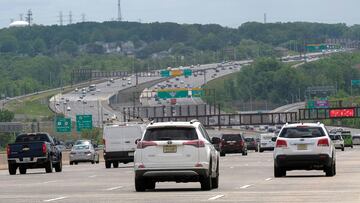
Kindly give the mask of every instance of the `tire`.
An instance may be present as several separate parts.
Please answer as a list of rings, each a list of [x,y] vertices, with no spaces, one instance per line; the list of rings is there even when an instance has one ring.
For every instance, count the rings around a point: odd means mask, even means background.
[[[344,151],[345,149],[343,146],[341,150]]]
[[[200,183],[201,183],[201,190],[206,191],[207,191],[211,190],[212,186],[212,180],[211,175],[206,176],[206,174],[202,179]]]
[[[277,177],[275,178],[280,177],[286,176],[286,170],[282,169],[284,168],[274,166],[274,177]]]
[[[105,167],[107,168],[111,168],[111,162],[109,161],[105,161]]]
[[[52,173],[53,171],[53,165],[51,160],[49,160],[45,167],[46,174],[47,173]]]
[[[74,162],[75,165],[78,165],[78,162]]]
[[[147,180],[146,183],[146,189],[154,190],[156,186],[156,182],[151,180]]]
[[[144,179],[140,178],[135,178],[135,190],[138,192],[144,192],[146,189],[146,181],[145,183]]]
[[[247,156],[247,150],[246,150],[242,152],[242,156]]]
[[[19,167],[20,174],[26,174],[27,168],[23,167]]]
[[[220,152],[220,156],[223,157],[226,155],[225,152]]]
[[[17,166],[13,164],[9,164],[8,166],[8,170],[10,175],[16,175]]]
[[[259,152],[261,153],[265,151],[264,150],[260,148]]]
[[[91,161],[91,164],[95,164],[95,161]]]
[[[212,178],[212,188],[214,189],[218,188],[219,184],[219,161],[217,164],[216,177],[214,178]]]
[[[73,162],[71,161],[68,163],[71,165],[73,165]]]
[[[59,161],[59,162],[55,164],[55,171],[57,172],[61,172],[62,170],[62,161]]]
[[[351,148],[353,148],[353,145],[351,145]]]
[[[331,177],[335,175],[336,175],[336,164],[334,160],[331,166],[332,167],[327,167],[325,170],[326,176]]]
[[[113,161],[113,166],[114,168],[118,168],[119,164],[119,162],[115,161],[114,163]]]

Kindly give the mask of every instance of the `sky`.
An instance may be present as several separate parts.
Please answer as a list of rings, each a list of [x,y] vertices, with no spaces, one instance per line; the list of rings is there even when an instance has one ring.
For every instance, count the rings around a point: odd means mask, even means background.
[[[153,22],[171,22],[191,24],[193,23],[206,24],[214,23],[229,27],[237,27],[246,22],[252,21],[263,22],[265,12],[267,17],[267,22],[271,23],[276,22],[293,22],[298,21],[332,23],[346,23],[347,25],[360,24],[360,0],[121,0],[122,16],[124,21]],[[69,23],[69,13],[71,10],[74,23],[82,21],[82,14],[85,14],[85,20],[100,22],[113,20],[117,18],[117,0],[0,0],[0,28],[7,27],[12,19],[15,20],[20,20],[20,14],[26,14],[30,8],[33,14],[34,23],[46,25],[59,24],[59,14],[62,10],[65,25]]]

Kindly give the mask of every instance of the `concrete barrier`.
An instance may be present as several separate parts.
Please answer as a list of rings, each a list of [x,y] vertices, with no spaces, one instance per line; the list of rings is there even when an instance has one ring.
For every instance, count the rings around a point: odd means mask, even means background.
[[[7,160],[7,156],[6,153],[2,152],[0,152],[0,170],[4,170],[8,168]],[[67,150],[62,152],[62,161],[63,165],[69,165],[69,155],[70,151]],[[98,151],[99,155],[99,160],[100,162],[104,162],[103,151],[104,150],[100,150]]]

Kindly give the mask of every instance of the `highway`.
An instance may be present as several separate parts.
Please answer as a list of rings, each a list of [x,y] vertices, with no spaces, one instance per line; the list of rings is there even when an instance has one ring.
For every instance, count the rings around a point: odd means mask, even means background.
[[[353,149],[348,148],[343,152],[337,150],[337,175],[333,177],[326,177],[322,171],[289,171],[287,177],[274,179],[272,152],[256,153],[250,150],[248,156],[242,156],[238,154],[232,154],[220,159],[220,184],[218,189],[207,191],[200,191],[200,183],[157,183],[155,190],[139,193],[134,190],[134,174],[131,163],[122,165],[118,168],[105,169],[104,163],[92,165],[87,163],[71,166],[67,165],[63,167],[63,172],[59,173],[46,174],[43,170],[34,169],[28,170],[29,174],[10,176],[6,170],[0,171],[0,202],[25,203],[56,202],[64,203],[113,202],[212,202],[319,202],[360,202],[360,168],[356,166],[360,165],[360,146]]]

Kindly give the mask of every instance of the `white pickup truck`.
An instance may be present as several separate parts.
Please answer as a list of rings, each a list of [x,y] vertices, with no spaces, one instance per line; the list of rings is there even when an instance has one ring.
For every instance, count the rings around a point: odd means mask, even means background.
[[[125,163],[133,162],[134,158],[134,152],[136,148],[135,140],[141,139],[143,133],[147,125],[135,123],[123,123],[116,125],[105,126],[103,132],[104,151],[105,167],[110,169],[112,164],[114,168],[118,168],[119,162]]]

